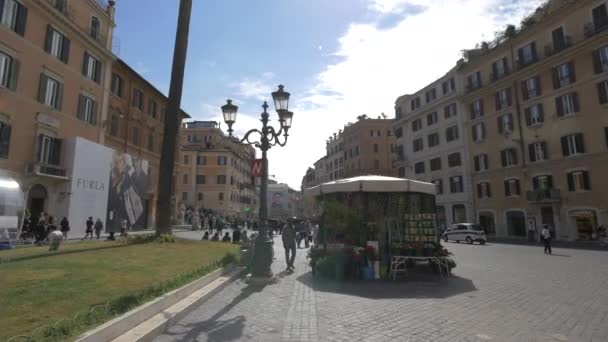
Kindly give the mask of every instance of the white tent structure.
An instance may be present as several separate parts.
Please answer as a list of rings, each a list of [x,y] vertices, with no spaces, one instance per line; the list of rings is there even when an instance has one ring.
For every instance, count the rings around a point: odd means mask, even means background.
[[[324,194],[347,192],[413,192],[436,195],[436,184],[406,179],[373,175],[368,176],[361,176],[333,181],[325,183],[306,189],[304,195],[314,197]]]
[[[24,194],[20,187],[19,183],[12,178],[5,172],[0,169],[0,249],[13,248],[19,240],[21,232],[21,224],[23,220],[24,204]]]

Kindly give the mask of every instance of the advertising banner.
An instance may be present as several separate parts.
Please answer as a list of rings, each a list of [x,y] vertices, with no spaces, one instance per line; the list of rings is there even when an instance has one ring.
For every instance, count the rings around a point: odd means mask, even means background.
[[[288,212],[287,210],[288,192],[281,189],[268,189],[268,196],[267,200],[269,212],[269,217],[274,218],[282,218],[287,217]]]
[[[127,154],[118,152],[114,152],[110,172],[110,185],[109,194],[107,202],[108,212],[107,219],[108,231],[116,232],[120,232],[123,226],[134,230],[145,229],[147,208],[146,207],[145,197],[149,189],[150,180],[149,173],[149,164],[147,160]]]
[[[70,194],[67,209],[68,218],[70,223],[70,234],[84,237],[86,228],[85,223],[90,216],[95,220],[99,218],[105,223],[108,199],[110,166],[112,158],[112,149],[79,137],[67,141],[66,150],[66,155],[73,158],[65,163],[71,172],[70,176],[69,191]]]

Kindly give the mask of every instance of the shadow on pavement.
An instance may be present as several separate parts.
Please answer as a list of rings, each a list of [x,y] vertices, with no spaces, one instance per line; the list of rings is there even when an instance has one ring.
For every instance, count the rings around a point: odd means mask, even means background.
[[[207,336],[207,341],[237,341],[241,340],[246,321],[245,317],[241,315],[225,320],[221,320],[220,318],[238,304],[253,294],[262,291],[266,285],[249,285],[242,289],[241,293],[228,304],[206,321],[189,324],[180,325],[179,327],[174,327],[164,332],[165,335],[174,337],[176,341],[193,341],[198,339],[199,335],[203,334]]]
[[[306,285],[319,292],[324,292],[342,294],[373,299],[416,298],[444,298],[469,292],[476,291],[477,289],[471,280],[455,276],[448,278],[439,279],[438,275],[434,274],[426,274],[412,275],[417,271],[413,270],[407,279],[370,281],[354,280],[335,281],[313,278],[312,272],[308,272],[298,277],[297,280]]]
[[[568,257],[568,258],[572,256],[569,255],[561,254],[553,253],[549,255],[553,256],[564,257]]]

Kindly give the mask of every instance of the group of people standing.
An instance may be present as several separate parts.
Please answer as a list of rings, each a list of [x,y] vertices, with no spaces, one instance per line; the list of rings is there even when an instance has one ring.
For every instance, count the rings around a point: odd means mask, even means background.
[[[65,217],[57,224],[56,218],[44,212],[37,218],[33,218],[28,215],[25,216],[22,227],[22,238],[25,239],[31,238],[34,240],[34,244],[41,244],[48,239],[49,234],[55,231],[59,231],[62,238],[67,240],[70,229],[70,224],[67,218]]]
[[[243,227],[256,230],[257,228],[257,222],[253,220],[247,220],[228,215],[223,215],[216,213],[212,210],[208,209],[188,209],[185,214],[185,219],[188,224],[192,226],[191,230],[219,230],[221,236],[221,230],[224,228],[232,228]]]
[[[222,242],[231,242],[236,244],[239,243],[246,243],[248,240],[248,234],[246,229],[241,232],[240,228],[236,228],[233,232],[231,237],[229,232],[226,232],[221,239]],[[205,231],[201,240],[220,241],[221,231],[216,231],[211,237],[212,230]]]

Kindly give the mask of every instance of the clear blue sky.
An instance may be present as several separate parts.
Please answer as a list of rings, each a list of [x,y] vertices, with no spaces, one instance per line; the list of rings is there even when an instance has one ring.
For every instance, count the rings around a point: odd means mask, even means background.
[[[483,39],[491,39],[494,31],[509,23],[517,24],[523,15],[537,7],[542,0],[193,0],[193,6],[182,106],[195,120],[220,119],[220,106],[230,97],[240,107],[235,128],[238,134],[256,125],[261,104],[280,82],[292,93],[291,107],[295,113],[288,147],[272,150],[270,154],[270,172],[297,189],[307,168],[323,155],[326,138],[360,114],[376,116],[383,112],[393,116],[393,103],[397,96],[419,89],[443,74],[454,65],[462,49],[471,47]],[[118,0],[116,6],[116,53],[162,91],[168,93],[179,0]]]

